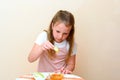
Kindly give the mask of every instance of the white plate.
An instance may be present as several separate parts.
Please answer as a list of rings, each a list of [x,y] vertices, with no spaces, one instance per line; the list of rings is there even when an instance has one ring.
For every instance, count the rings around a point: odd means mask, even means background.
[[[64,74],[64,77],[67,78],[81,78],[79,76],[71,74]]]
[[[37,80],[44,80],[50,75],[54,73],[48,72],[43,72],[39,74],[41,75],[36,76],[36,72],[34,73],[33,74],[34,78]],[[71,74],[64,74],[64,77],[67,78],[81,78],[79,76]]]

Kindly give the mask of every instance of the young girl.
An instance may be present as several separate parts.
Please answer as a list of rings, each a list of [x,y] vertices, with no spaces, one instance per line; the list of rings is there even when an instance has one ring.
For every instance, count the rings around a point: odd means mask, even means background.
[[[33,62],[39,59],[38,70],[38,72],[60,72],[66,74],[72,73],[75,67],[76,50],[76,46],[74,40],[74,30],[75,32],[74,26],[75,20],[74,22],[74,17],[70,12],[63,10],[61,10],[56,13],[51,22],[48,30],[44,30],[37,38],[31,51],[28,57],[28,61],[31,62]]]

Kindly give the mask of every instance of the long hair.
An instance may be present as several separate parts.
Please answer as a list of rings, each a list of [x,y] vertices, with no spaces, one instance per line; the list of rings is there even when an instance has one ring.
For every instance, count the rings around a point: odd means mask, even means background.
[[[73,49],[74,37],[74,33],[75,31],[74,26],[75,22],[74,17],[72,14],[72,13],[69,12],[64,10],[59,10],[55,15],[51,21],[50,25],[49,25],[47,33],[48,33],[48,40],[52,43],[54,44],[54,38],[52,32],[52,25],[53,25],[57,22],[61,23],[61,22],[65,24],[67,27],[71,27],[71,30],[67,38],[67,40],[70,46],[68,54],[69,57],[71,54]],[[49,55],[51,55],[56,52],[52,51],[52,54],[50,51],[51,54]]]

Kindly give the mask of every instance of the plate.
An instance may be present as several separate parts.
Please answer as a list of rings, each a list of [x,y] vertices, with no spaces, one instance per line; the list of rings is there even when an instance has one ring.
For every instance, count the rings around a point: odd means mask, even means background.
[[[33,76],[35,79],[36,80],[44,80],[52,74],[53,74],[55,73],[47,72],[41,72],[43,73],[39,72],[35,72],[34,71]],[[79,76],[72,74],[64,74],[64,78],[81,78]]]
[[[64,74],[64,77],[67,78],[81,78],[79,76],[72,74]]]

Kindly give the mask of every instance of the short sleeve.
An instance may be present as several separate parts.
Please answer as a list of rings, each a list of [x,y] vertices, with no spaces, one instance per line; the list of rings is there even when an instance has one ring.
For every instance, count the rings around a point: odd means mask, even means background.
[[[39,34],[35,41],[36,44],[41,45],[43,42],[47,41],[47,32],[43,31],[43,32]]]

